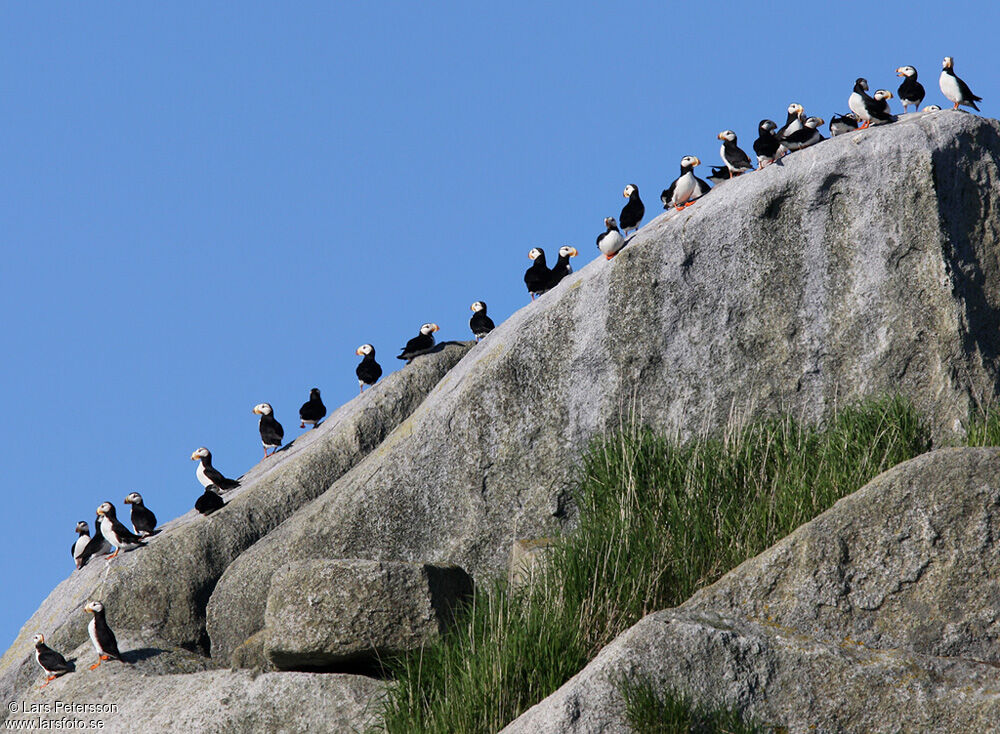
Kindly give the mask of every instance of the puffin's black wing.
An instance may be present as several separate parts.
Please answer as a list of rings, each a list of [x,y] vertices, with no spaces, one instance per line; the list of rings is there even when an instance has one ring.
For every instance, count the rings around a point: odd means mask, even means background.
[[[301,419],[311,421],[320,421],[326,414],[326,409],[321,400],[313,400],[311,399],[301,406],[299,413]]]
[[[428,334],[421,334],[409,340],[401,351],[400,355],[396,355],[400,359],[409,359],[409,355],[431,349],[434,345],[434,340],[432,335]]]
[[[974,94],[965,82],[956,75],[955,79],[958,85],[960,91],[961,97],[965,102],[969,106],[978,111],[979,109],[974,102],[982,101],[982,98]]]
[[[671,203],[674,193],[677,181],[678,180],[674,180],[669,187],[670,188],[664,190],[661,194],[661,199],[664,209],[668,209],[671,207]]]
[[[47,671],[51,673],[68,672],[74,669],[68,662],[63,655],[52,649],[45,644],[37,646],[37,658],[40,665]]]
[[[366,357],[356,368],[356,374],[359,380],[365,384],[370,385],[375,385],[382,375],[382,368],[378,362],[373,358]],[[405,347],[403,351],[405,353]]]
[[[473,314],[470,320],[470,328],[474,335],[486,334],[494,329],[495,325],[491,318],[484,313],[480,311]]]
[[[206,488],[205,492],[196,500],[195,509],[203,515],[208,515],[224,506],[224,501],[220,496],[211,490]]]
[[[621,229],[632,229],[638,226],[644,215],[645,210],[644,205],[638,195],[633,195],[624,206],[620,213],[619,220],[619,225]]]
[[[264,415],[259,423],[259,427],[262,441],[268,445],[281,445],[283,439],[284,431],[280,423],[271,415]]]
[[[150,510],[144,506],[133,505],[130,518],[136,531],[151,534],[155,532],[157,521],[155,514]]]
[[[863,103],[867,112],[871,117],[881,121],[893,121],[893,116],[885,111],[883,104],[867,94],[862,94]]]
[[[745,151],[733,144],[726,149],[726,155],[728,163],[737,169],[742,168],[751,169],[753,165]]]
[[[122,543],[141,545],[145,545],[142,539],[137,535],[128,530],[120,521],[114,520],[112,525],[114,533]]]
[[[106,541],[101,530],[100,519],[99,515],[95,521],[95,528],[88,543],[85,547],[80,557],[80,567],[84,567],[91,557],[101,552],[104,547]]]
[[[227,478],[220,472],[212,466],[203,467],[205,476],[215,485],[221,490],[228,490],[240,486],[240,481]]]
[[[698,186],[697,196],[691,198],[698,198],[705,195],[710,191],[712,187],[705,181],[695,176],[695,180]]]
[[[912,100],[917,106],[921,103],[925,96],[925,90],[922,84],[911,77],[906,77],[897,90],[899,99],[902,100]]]
[[[762,133],[753,143],[753,150],[758,157],[769,158],[773,158],[776,154],[781,144],[773,134],[769,134],[765,137]]]
[[[95,635],[103,653],[112,658],[120,660],[121,656],[115,635],[107,623],[106,619],[103,614],[97,621],[95,625]]]

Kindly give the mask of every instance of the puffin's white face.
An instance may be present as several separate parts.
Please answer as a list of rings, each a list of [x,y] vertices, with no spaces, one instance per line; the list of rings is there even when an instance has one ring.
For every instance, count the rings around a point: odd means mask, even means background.
[[[617,223],[614,217],[608,217],[604,219],[605,227],[610,230],[617,228]]]
[[[945,69],[951,69],[953,66],[953,58],[949,56],[943,59],[942,68]]]
[[[634,184],[630,184],[625,187],[623,194],[624,198],[630,198],[632,194],[637,192],[637,188]]]
[[[759,128],[761,130],[765,130],[772,131],[776,129],[777,125],[774,121],[768,120],[764,120],[760,123]]]
[[[882,101],[886,99],[891,99],[893,96],[891,92],[887,90],[880,89],[876,90],[873,96],[875,100]]]
[[[207,458],[211,455],[208,449],[204,447],[201,447],[194,452],[193,452],[191,456],[191,460],[199,460],[203,458]]]
[[[803,111],[803,107],[797,103],[791,103],[787,109],[788,114],[795,115],[799,114]]]
[[[270,405],[266,403],[261,403],[254,407],[253,412],[254,414],[267,415],[271,415],[273,411]]]
[[[104,610],[103,604],[99,601],[92,601],[85,605],[84,610],[88,612],[95,613],[100,612]]]
[[[33,643],[37,645],[37,644],[44,643],[44,636],[41,634],[35,634],[32,639],[33,639]]]
[[[536,259],[542,255],[542,251],[538,248],[532,248],[529,252],[528,257],[532,260]]]
[[[736,141],[736,135],[734,131],[730,130],[726,130],[719,133],[717,137],[718,139],[730,142]]]
[[[485,303],[481,302],[482,301],[477,301],[470,306],[470,309],[474,312],[478,312],[484,310],[486,307]]]
[[[804,125],[813,129],[815,129],[821,126],[825,123],[825,119],[818,117],[810,117],[805,121]]]
[[[701,163],[700,159],[695,156],[686,156],[681,159],[681,166],[688,167],[695,167]]]
[[[562,257],[575,257],[578,253],[575,247],[567,246],[562,246],[559,251],[559,255]]]
[[[113,512],[113,506],[108,502],[104,502],[96,509],[96,514],[100,516],[104,516],[112,512]]]
[[[76,530],[79,534],[81,532],[85,533],[89,533],[89,527],[88,523],[84,521],[79,521],[76,526]]]
[[[356,349],[356,354],[360,356],[366,356],[374,353],[374,347],[370,344],[363,344]]]
[[[897,76],[901,76],[910,77],[915,76],[917,72],[914,67],[910,66],[904,66],[896,69]]]
[[[136,492],[132,492],[126,497],[124,501],[127,504],[142,504],[142,498],[140,494]]]
[[[938,105],[929,105],[922,109],[924,110],[921,110],[925,112],[940,111],[942,108]]]
[[[430,323],[424,323],[420,329],[420,333],[424,335],[428,335],[439,330],[439,328],[436,324]]]

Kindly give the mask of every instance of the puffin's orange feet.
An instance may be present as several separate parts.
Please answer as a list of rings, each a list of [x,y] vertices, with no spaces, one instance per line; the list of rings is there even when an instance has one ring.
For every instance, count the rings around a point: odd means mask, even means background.
[[[120,551],[120,548],[117,548],[114,553],[110,554],[107,558],[109,561],[118,555]]]
[[[606,257],[607,260],[611,260],[617,253],[612,253],[614,254],[607,254]]]
[[[89,665],[89,669],[93,671],[94,670],[101,665],[101,661],[98,661],[98,662],[90,666]]]
[[[959,103],[956,102],[953,107],[953,110],[958,110],[959,108]]]

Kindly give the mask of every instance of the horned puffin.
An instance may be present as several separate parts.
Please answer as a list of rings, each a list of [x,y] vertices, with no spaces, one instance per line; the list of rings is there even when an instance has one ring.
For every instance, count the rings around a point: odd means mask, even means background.
[[[863,78],[857,78],[852,93],[849,97],[848,104],[851,110],[862,123],[860,129],[866,129],[874,122],[891,122],[891,115],[884,114],[882,104],[867,94],[869,88],[867,80]]]
[[[709,185],[694,175],[693,169],[702,162],[695,156],[684,156],[680,161],[680,176],[672,182],[669,188],[660,193],[665,210],[672,206],[678,209],[682,209],[692,204],[699,198],[707,193],[710,189]]]
[[[553,288],[560,283],[563,278],[572,273],[572,266],[570,265],[569,258],[578,256],[578,252],[575,247],[567,246],[562,246],[558,252],[559,256],[556,263],[550,270],[550,278],[547,290]]]
[[[82,567],[86,561],[84,557],[84,553],[91,540],[88,523],[85,521],[79,521],[76,526],[76,530],[78,537],[71,547],[71,552],[77,569]]]
[[[411,363],[415,357],[428,353],[434,348],[435,342],[434,333],[439,331],[439,326],[433,323],[425,323],[420,328],[418,335],[407,342],[397,357],[399,359],[406,360],[407,364]]]
[[[831,134],[834,137],[857,130],[858,126],[858,119],[855,114],[850,112],[844,115],[840,115],[834,114],[831,118],[829,126]]]
[[[782,144],[790,151],[796,151],[815,144],[825,139],[818,129],[825,122],[822,118],[816,117],[809,117],[802,128],[787,136],[783,139]]]
[[[722,140],[723,144],[720,148],[720,156],[723,162],[728,169],[730,178],[753,169],[753,165],[748,156],[737,144],[737,137],[734,131],[730,130],[724,130],[717,135],[717,139]]]
[[[470,307],[473,313],[469,323],[472,332],[477,343],[494,329],[495,325],[491,318],[487,314],[487,304],[482,301],[475,301]]]
[[[201,447],[191,454],[191,460],[200,460],[199,466],[196,470],[196,477],[203,487],[215,487],[221,491],[230,490],[240,486],[240,481],[227,478],[212,465],[212,453],[205,447]]]
[[[932,104],[924,107],[921,111],[924,112],[931,112],[940,111],[943,109],[938,105]]]
[[[363,357],[362,361],[358,365],[356,369],[356,374],[359,382],[360,392],[363,392],[365,385],[372,386],[377,383],[382,375],[382,368],[375,359],[375,348],[370,344],[365,344],[357,347],[356,354]]]
[[[917,81],[917,70],[912,66],[903,66],[896,69],[897,76],[904,77],[904,81],[900,85],[897,91],[898,97],[903,106],[904,115],[907,111],[907,107],[913,105],[916,112],[925,96],[925,90],[922,84]]]
[[[89,541],[83,550],[81,555],[77,560],[78,568],[82,568],[94,555],[108,555],[111,551],[111,547],[107,540],[103,535],[101,529],[101,515],[95,516],[95,526]],[[76,526],[79,530],[80,523]],[[84,521],[83,525],[87,525]]]
[[[884,124],[884,122],[890,122],[895,121],[895,117],[892,113],[888,100],[893,97],[892,92],[882,89],[878,89],[873,95],[874,100],[881,105],[880,112],[889,119],[884,121],[880,119],[877,123],[874,120],[872,124]]]
[[[785,124],[777,130],[776,137],[780,139],[804,127],[805,118],[803,105],[796,103],[791,103],[787,109],[787,116]]]
[[[529,252],[528,256],[533,262],[531,266],[527,269],[524,275],[524,281],[532,300],[541,295],[546,291],[550,278],[550,271],[546,263],[545,254],[543,248],[532,248]]]
[[[730,171],[727,166],[723,165],[724,166],[711,166],[711,172],[706,178],[706,180],[715,186],[731,179]]]
[[[90,666],[89,670],[94,670],[104,661],[114,659],[123,662],[118,647],[116,637],[106,621],[105,609],[101,601],[91,601],[84,606],[84,610],[94,615],[88,625],[88,632],[94,647],[98,655],[98,662]]]
[[[637,230],[644,215],[645,209],[644,205],[639,196],[639,192],[638,187],[634,184],[629,184],[624,188],[623,196],[629,200],[622,209],[619,218],[620,226],[626,236],[630,230]]]
[[[137,492],[132,492],[124,499],[124,503],[132,505],[132,508],[130,517],[134,531],[140,537],[147,537],[155,534],[157,522],[155,514],[144,505],[142,495]]]
[[[128,547],[144,546],[145,542],[137,535],[128,530],[116,517],[116,510],[111,502],[104,502],[97,509],[97,513],[101,518],[101,531],[103,535],[115,548],[115,552],[108,556],[108,561],[116,557],[123,548]]]
[[[625,240],[619,229],[615,218],[611,217],[604,218],[606,231],[598,236],[596,240],[597,247],[605,256],[609,260],[613,258],[624,246]]]
[[[974,94],[965,82],[955,74],[953,58],[949,56],[944,58],[942,65],[942,71],[939,78],[939,87],[946,98],[954,104],[953,109],[957,110],[960,105],[968,106],[979,112],[979,107],[975,103],[983,99]]]
[[[56,678],[75,669],[73,665],[66,660],[64,656],[51,648],[45,642],[43,634],[35,634],[33,638],[36,662],[47,674],[46,681],[39,688],[43,688]]]
[[[306,423],[310,423],[314,428],[326,415],[326,408],[321,399],[320,391],[317,387],[310,390],[309,400],[300,407],[300,428],[304,428]]]
[[[282,444],[284,432],[282,425],[274,418],[272,406],[268,403],[262,403],[255,406],[252,412],[261,416],[259,422],[259,430],[264,451],[264,458],[268,457],[268,449],[272,449],[272,455]]]
[[[764,119],[760,121],[758,128],[758,137],[753,144],[753,149],[758,159],[758,170],[772,163],[777,159],[780,146],[780,142],[774,132],[777,127],[776,123],[768,119]]]

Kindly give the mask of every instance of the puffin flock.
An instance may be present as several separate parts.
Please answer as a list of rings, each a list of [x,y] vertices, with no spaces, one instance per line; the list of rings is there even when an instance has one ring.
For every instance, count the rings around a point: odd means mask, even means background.
[[[70,550],[78,570],[96,555],[106,556],[109,563],[122,551],[139,549],[158,532],[156,515],[146,507],[139,492],[131,492],[123,501],[130,506],[131,531],[118,519],[113,502],[105,501],[97,507],[93,534],[86,520],[76,524],[77,537]],[[759,170],[787,155],[827,139],[819,131],[825,121],[818,117],[807,117],[801,104],[791,103],[783,127],[768,119],[761,120],[753,147]],[[888,101],[895,95],[882,88],[870,95],[867,79],[858,77],[848,98],[849,114],[831,116],[829,128],[832,137],[897,121]],[[604,218],[605,231],[596,238],[597,249],[610,261],[625,245],[628,233],[637,231],[646,212],[636,184],[627,184],[622,194],[627,200],[618,217]],[[240,486],[240,479],[229,479],[213,466],[210,449],[201,446],[190,455],[197,462],[196,477],[204,490],[193,507],[205,517],[226,506],[221,494]],[[572,270],[569,259],[580,254],[573,246],[560,247],[555,265],[548,267],[544,250],[536,246],[528,252],[532,263],[523,276],[531,301],[557,286]],[[664,209],[685,210],[713,188],[692,172],[702,161],[695,155],[685,155],[680,162],[680,175],[660,194]],[[717,134],[723,166],[714,166],[708,179],[716,185],[756,169],[747,153],[740,148],[734,130],[725,130]],[[92,615],[87,630],[99,659],[89,669],[93,670],[106,660],[124,661],[106,617],[103,603],[97,600],[88,602],[83,609]],[[976,103],[982,100],[955,74],[953,57],[944,57],[939,82],[940,90],[956,111],[961,105],[980,111]],[[251,412],[259,416],[258,427],[265,460],[283,446],[284,429],[267,402],[256,405]],[[73,663],[47,645],[43,633],[34,635],[36,661],[48,677],[41,687],[76,668]],[[926,95],[913,66],[900,66],[895,73],[904,79],[896,92],[905,114],[911,105],[917,111]],[[407,363],[434,350],[438,324],[425,322],[396,356]],[[362,359],[355,369],[360,391],[375,385],[383,375],[372,344],[363,344],[355,351]],[[299,409],[300,428],[316,427],[327,414],[318,388],[311,388],[308,400]],[[471,304],[470,328],[477,343],[496,328],[482,300]],[[939,105],[929,105],[923,111],[941,110]]]

